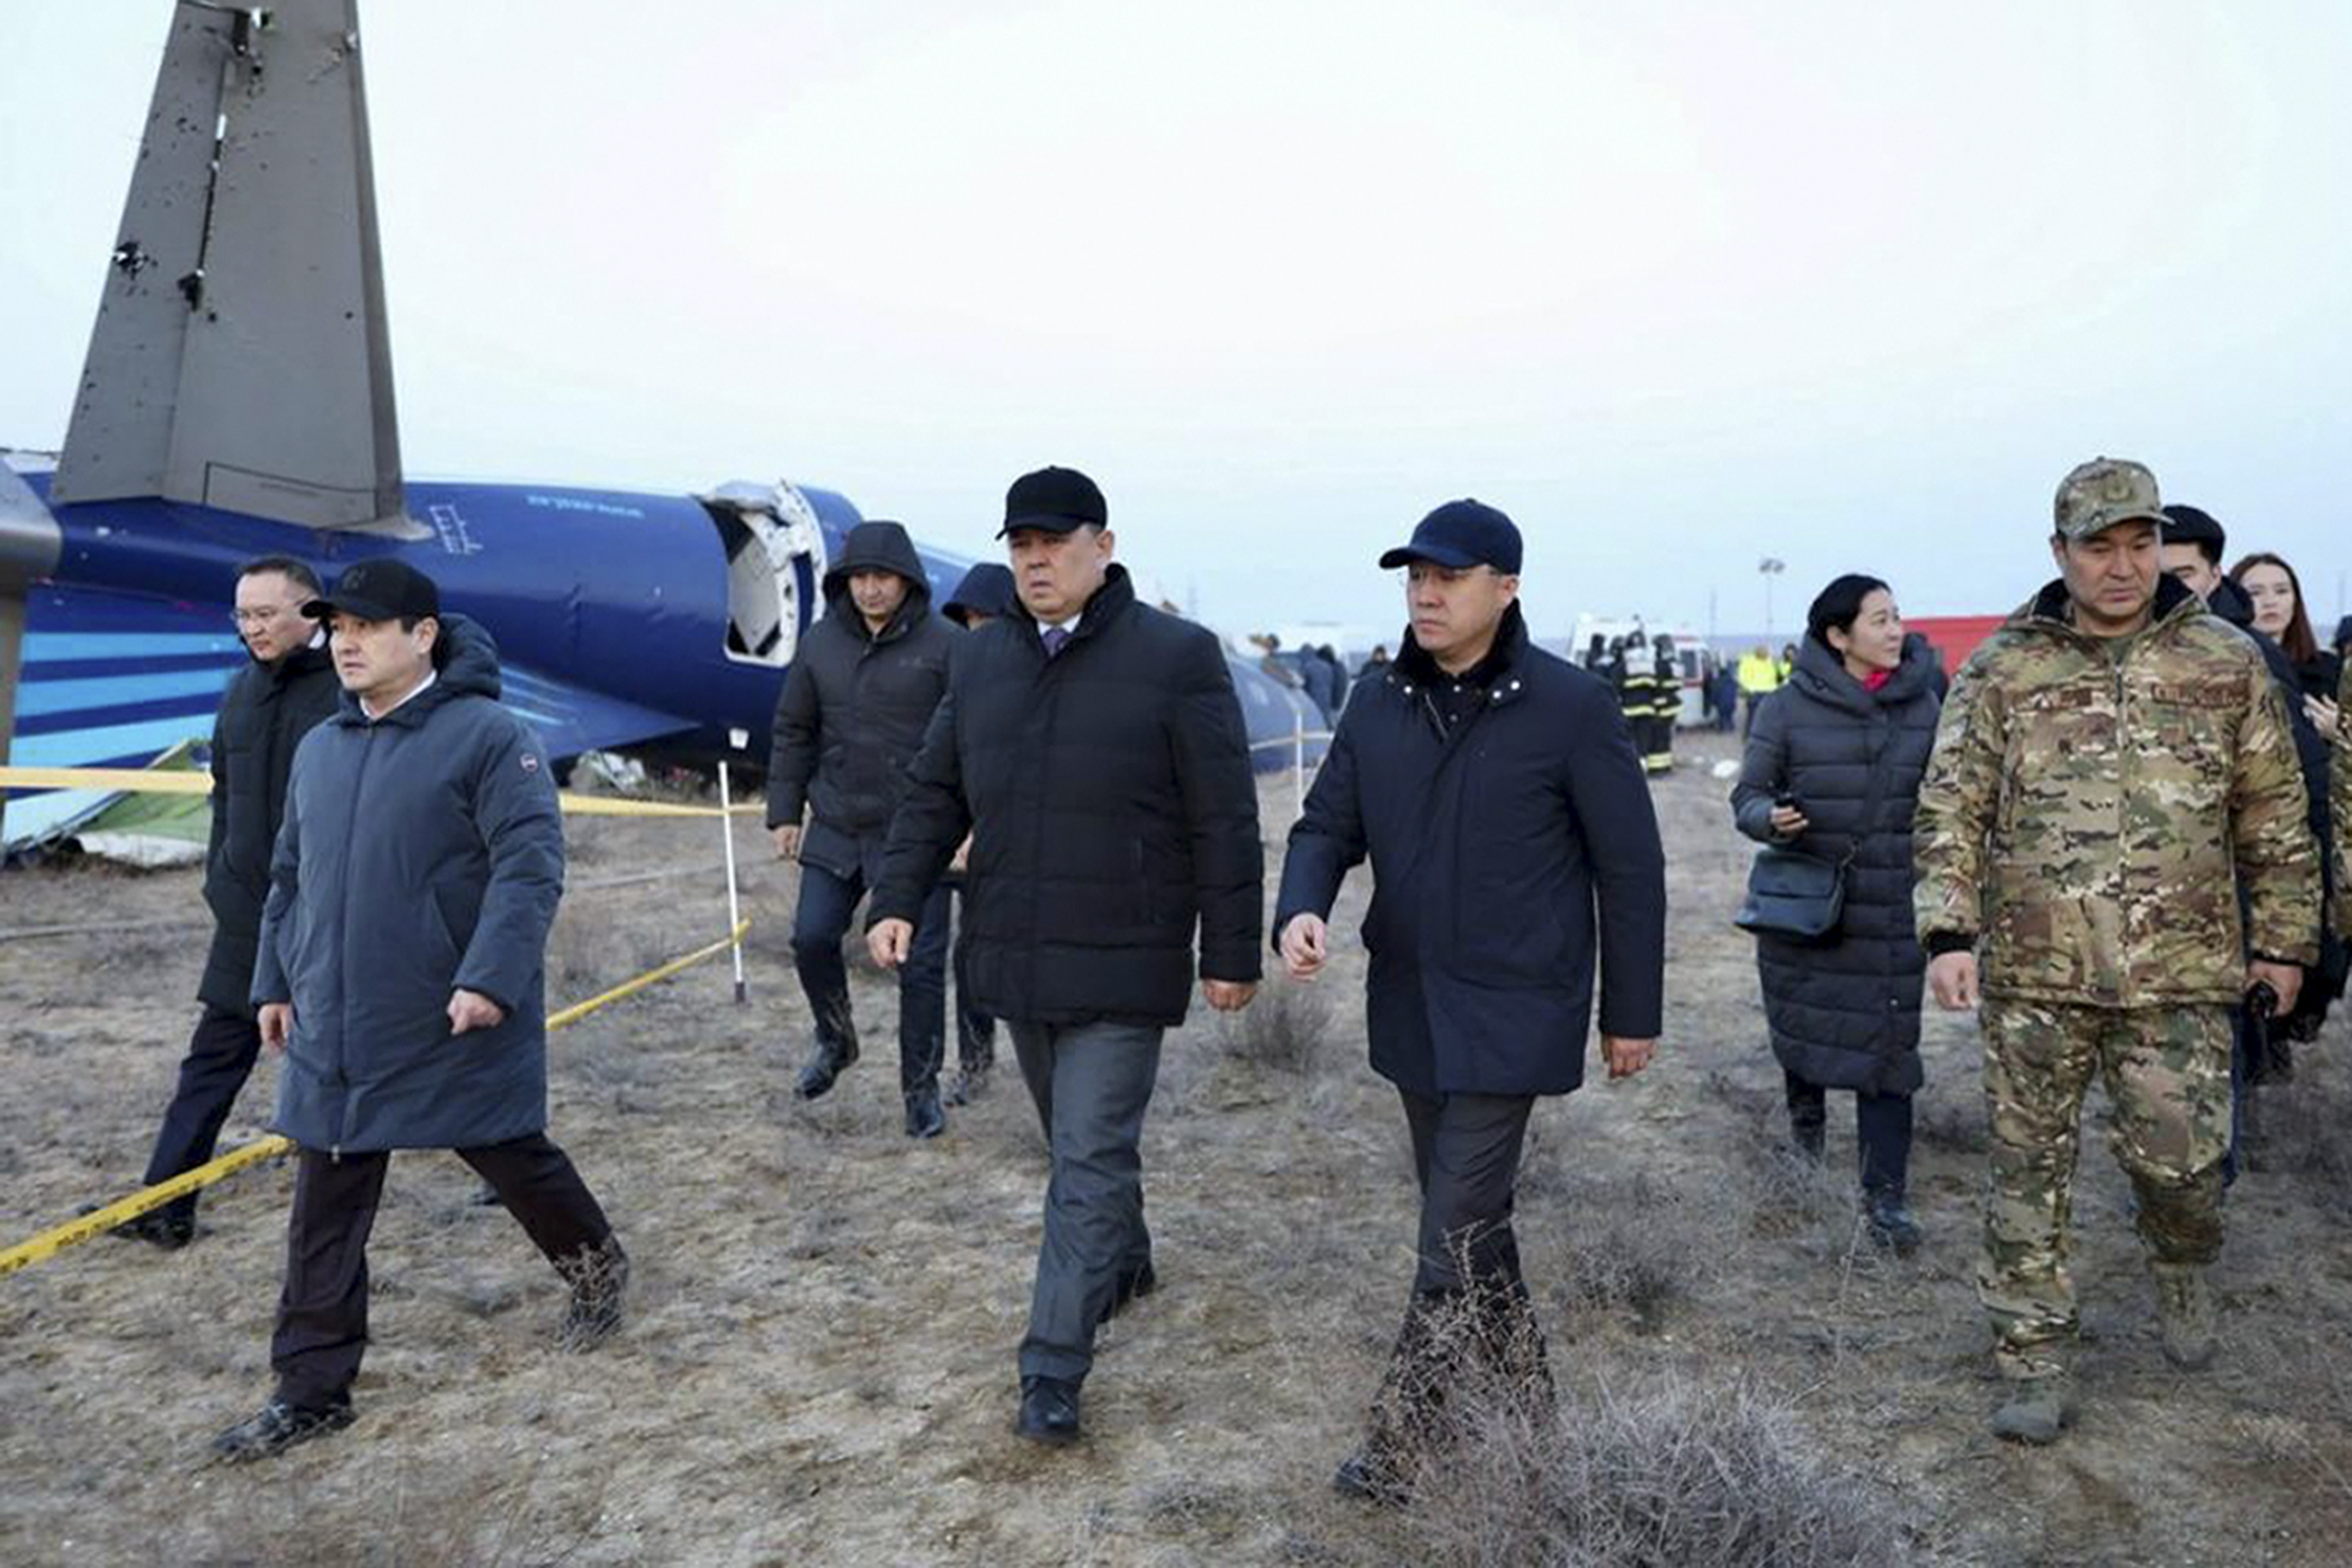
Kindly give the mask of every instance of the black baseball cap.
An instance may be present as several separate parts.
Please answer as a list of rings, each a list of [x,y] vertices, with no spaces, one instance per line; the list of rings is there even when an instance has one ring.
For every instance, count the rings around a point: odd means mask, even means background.
[[[1106,526],[1108,503],[1093,480],[1075,469],[1050,466],[1020,476],[1007,491],[1004,523],[997,537],[1003,538],[1017,529],[1029,528],[1065,534],[1085,525]]]
[[[318,621],[340,612],[367,622],[440,616],[437,587],[431,578],[399,559],[387,557],[359,562],[342,571],[327,595],[306,602],[301,613]]]
[[[1466,497],[1447,503],[1426,515],[1417,526],[1407,544],[1385,551],[1378,564],[1386,570],[1423,559],[1455,570],[1485,563],[1506,576],[1517,575],[1522,564],[1522,538],[1516,526],[1503,511]]]
[[[2161,542],[2167,544],[2188,544],[2209,548],[2208,554],[2217,562],[2226,547],[2226,532],[2217,519],[2201,508],[2188,504],[2166,504],[2162,508],[2164,520],[2160,531]]]

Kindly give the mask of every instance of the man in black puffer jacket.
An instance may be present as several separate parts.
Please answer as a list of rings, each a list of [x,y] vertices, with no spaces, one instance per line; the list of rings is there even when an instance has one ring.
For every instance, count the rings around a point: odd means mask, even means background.
[[[1139,1143],[1165,1030],[1183,1021],[1194,985],[1194,929],[1200,930],[1199,973],[1211,1006],[1228,1011],[1247,1005],[1260,973],[1262,852],[1246,734],[1223,653],[1213,634],[1137,602],[1093,482],[1073,470],[1046,468],[1011,486],[1004,531],[1024,612],[988,625],[961,648],[896,822],[868,922],[877,959],[900,965],[933,915],[934,887],[969,831],[967,968],[979,1006],[1006,1021],[1051,1151],[1051,1173],[1028,1332],[1020,1351],[1023,1394],[1016,1430],[1037,1442],[1067,1443],[1079,1434],[1078,1396],[1098,1323],[1157,1283],[1143,1213]]]
[[[906,789],[906,772],[946,685],[950,644],[963,634],[931,611],[929,581],[902,525],[873,520],[856,526],[823,580],[828,612],[802,640],[776,708],[766,818],[780,856],[801,862],[800,893],[793,939],[796,966],[814,1021],[815,1047],[797,1087],[803,1099],[822,1096],[859,1051],[841,946],[858,901],[876,883],[893,812]],[[941,886],[921,910],[920,938],[899,977],[900,1083],[908,1137],[936,1137],[946,1125],[938,1086],[944,1035],[949,894]]]
[[[1665,901],[1664,853],[1641,759],[1607,685],[1533,645],[1517,601],[1522,547],[1517,529],[1500,510],[1464,499],[1433,510],[1380,566],[1406,568],[1411,632],[1385,678],[1360,682],[1290,839],[1274,922],[1290,976],[1311,979],[1328,959],[1327,919],[1347,871],[1370,855],[1376,885],[1361,934],[1369,956],[1367,1019],[1371,1068],[1396,1085],[1408,1124],[1422,1202],[1413,1291],[1364,1448],[1339,1467],[1334,1484],[1354,1496],[1394,1497],[1412,1468],[1413,1444],[1457,1377],[1464,1322],[1494,1372],[1548,1399],[1550,1385],[1511,1225],[1517,1166],[1535,1099],[1580,1087],[1600,958],[1599,1024],[1611,1078],[1639,1072],[1650,1061],[1662,1023]],[[1625,656],[1646,661],[1647,645],[1631,642]]]
[[[213,1157],[220,1132],[258,1055],[261,1040],[249,996],[273,843],[284,815],[288,778],[297,745],[310,729],[336,711],[341,694],[318,623],[302,613],[302,606],[320,592],[320,581],[310,567],[289,557],[266,557],[241,567],[235,591],[235,622],[252,661],[229,684],[213,729],[211,819],[203,891],[215,926],[198,995],[202,1008],[143,1179],[150,1186],[202,1166]],[[192,1194],[117,1227],[117,1234],[173,1250],[194,1239],[198,1197]]]

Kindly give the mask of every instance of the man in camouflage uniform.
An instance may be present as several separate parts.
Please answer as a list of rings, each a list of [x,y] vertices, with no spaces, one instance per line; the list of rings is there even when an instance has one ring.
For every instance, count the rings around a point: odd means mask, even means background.
[[[2156,1277],[2165,1354],[2184,1369],[2203,1366],[2214,1351],[2214,1309],[2204,1272],[2222,1242],[2220,1165],[2229,1137],[2231,1010],[2256,982],[2270,985],[2284,1012],[2317,952],[2319,864],[2285,709],[2254,647],[2159,570],[2159,498],[2153,475],[2136,463],[2100,459],[2076,468],[2059,488],[2051,548],[2061,574],[1981,645],[1961,670],[1945,708],[1916,817],[1916,919],[1936,999],[1948,1009],[1981,1004],[1992,1152],[1979,1292],[1993,1322],[1998,1367],[2011,1384],[1992,1424],[2002,1437],[2049,1443],[2073,1416],[2065,1359],[2078,1325],[2066,1252],[2082,1103],[2095,1071],[2115,1105],[2108,1142],[2137,1192],[2137,1227]]]

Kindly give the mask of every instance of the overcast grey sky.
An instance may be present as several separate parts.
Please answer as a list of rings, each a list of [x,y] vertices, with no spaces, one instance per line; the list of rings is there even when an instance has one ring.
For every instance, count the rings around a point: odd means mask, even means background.
[[[1525,593],[1540,629],[1596,611],[1759,627],[1761,555],[1785,558],[1778,624],[1839,570],[1886,576],[1911,613],[2005,611],[2045,576],[2050,496],[2066,467],[2100,452],[2148,461],[2168,495],[2215,511],[2239,548],[2277,548],[2300,568],[2316,620],[2336,614],[2352,554],[2352,5],[2147,0],[1890,6],[1880,0],[1507,4],[1189,0],[1185,5],[742,1],[635,9],[533,0],[378,0],[362,6],[404,459],[413,472],[690,489],[738,476],[823,483],[950,548],[985,551],[1010,477],[1046,461],[1082,465],[1103,482],[1126,556],[1145,580],[1230,629],[1315,616],[1391,627],[1399,591],[1371,560],[1434,502],[1468,493],[1508,509],[1529,538]],[[165,0],[9,0],[0,98],[0,443],[54,446],[62,432],[170,13]]]

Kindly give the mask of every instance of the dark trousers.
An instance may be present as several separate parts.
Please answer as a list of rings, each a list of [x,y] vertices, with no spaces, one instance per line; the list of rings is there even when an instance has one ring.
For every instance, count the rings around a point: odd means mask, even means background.
[[[175,1093],[167,1106],[142,1185],[153,1186],[207,1163],[214,1155],[220,1133],[261,1049],[257,1023],[243,1015],[206,1002],[181,1063]],[[157,1211],[164,1217],[194,1218],[199,1196],[191,1193]]]
[[[383,1152],[331,1155],[307,1147],[299,1149],[295,1193],[289,1223],[287,1261],[270,1355],[279,1397],[302,1407],[346,1402],[367,1343],[368,1282],[365,1246],[375,1218],[390,1155]],[[489,1185],[548,1260],[560,1265],[605,1243],[613,1228],[566,1155],[541,1133],[504,1143],[454,1151]]]
[[[842,947],[856,906],[867,890],[862,873],[845,876],[803,861],[793,941],[797,972],[814,1019],[817,1049],[843,1061],[856,1054],[856,1036]],[[950,919],[950,892],[944,884],[934,890],[917,922],[910,954],[898,972],[901,1092],[909,1093],[935,1087],[943,1052]]]
[[[1444,1405],[1452,1385],[1474,1357],[1505,1378],[1504,1388],[1519,1396],[1548,1400],[1551,1387],[1544,1344],[1523,1275],[1512,1220],[1517,1177],[1533,1096],[1454,1093],[1431,1098],[1400,1088],[1422,1199],[1412,1291],[1384,1385],[1374,1407],[1373,1449],[1409,1439],[1413,1429]]]
[[[1912,1097],[1899,1093],[1872,1095],[1855,1092],[1859,1170],[1865,1192],[1885,1193],[1899,1198],[1906,1193],[1914,1121]],[[1793,1126],[1819,1130],[1826,1124],[1826,1090],[1785,1071],[1786,1098]]]
[[[952,964],[955,982],[960,1066],[967,1071],[984,1069],[992,1065],[995,1057],[995,1019],[974,1005],[966,976],[967,947],[961,940],[954,945]],[[959,922],[963,918],[964,889],[959,884],[956,894]]]
[[[1414,1168],[1422,1197],[1414,1292],[1418,1296],[1456,1292],[1473,1284],[1522,1298],[1527,1295],[1512,1222],[1516,1180],[1533,1097],[1456,1093],[1431,1099],[1400,1088],[1412,1144]]]
[[[1020,1374],[1081,1382],[1091,1366],[1094,1332],[1114,1298],[1119,1276],[1135,1271],[1150,1258],[1150,1239],[1144,1215],[1139,1139],[1157,1074],[1162,1031],[1157,1028],[1101,1022],[1065,1026],[1008,1022],[1014,1051],[1047,1142],[1051,1163],[1030,1320],[1019,1354]]]

